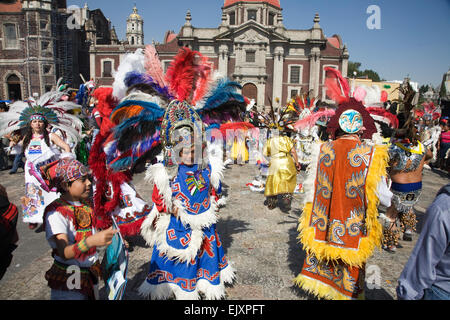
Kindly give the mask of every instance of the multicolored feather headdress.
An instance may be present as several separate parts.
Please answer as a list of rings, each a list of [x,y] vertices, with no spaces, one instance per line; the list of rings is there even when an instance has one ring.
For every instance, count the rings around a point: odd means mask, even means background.
[[[352,133],[359,132],[364,126],[364,130],[362,134],[362,139],[371,139],[372,135],[377,132],[377,130],[373,119],[368,112],[362,102],[350,97],[350,88],[346,79],[341,75],[340,71],[330,67],[325,67],[326,75],[325,83],[327,91],[326,92],[327,96],[334,100],[338,105],[335,115],[331,118],[327,128],[327,131],[330,135],[332,139],[336,139],[336,134],[339,129],[347,133]]]
[[[40,106],[33,106],[29,105],[31,106],[23,110],[20,116],[19,120],[21,121],[20,126],[23,127],[27,126],[30,122],[34,120],[38,120],[45,121],[50,124],[58,124],[58,118],[55,112],[52,110],[48,108]]]
[[[59,129],[69,136],[74,142],[78,142],[81,138],[81,134],[83,123],[77,116],[67,113],[71,110],[79,109],[81,106],[73,102],[62,100],[66,93],[57,91],[52,91],[44,94],[37,100],[30,98],[25,101],[18,101],[10,105],[9,111],[1,114],[0,123],[0,137],[25,127],[29,125],[32,120],[37,119],[45,121],[54,129]]]
[[[242,114],[245,112],[247,104],[245,97],[236,90],[242,90],[242,86],[238,83],[223,77],[219,77],[216,81],[213,82],[208,92],[205,96],[196,106],[197,111],[206,125],[210,126],[213,124],[219,125],[229,122],[237,123],[242,122]]]
[[[163,118],[162,125],[161,124],[162,142],[164,147],[173,147],[179,142],[177,137],[175,134],[176,130],[183,127],[188,127],[192,133],[198,137],[203,138],[204,131],[203,124],[202,120],[198,114],[186,101],[182,101],[174,100],[170,104]]]
[[[187,101],[190,105],[194,105],[203,98],[207,91],[211,78],[212,67],[207,57],[203,56],[200,52],[189,50],[191,49],[185,47],[180,49],[176,57],[174,58],[169,67],[166,74],[166,81],[168,82],[171,94],[179,101]]]

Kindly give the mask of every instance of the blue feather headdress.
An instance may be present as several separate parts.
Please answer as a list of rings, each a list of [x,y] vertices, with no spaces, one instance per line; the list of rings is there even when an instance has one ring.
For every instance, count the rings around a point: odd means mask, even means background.
[[[166,100],[171,100],[175,98],[170,94],[168,87],[161,87],[154,81],[152,77],[146,74],[137,72],[136,71],[132,71],[127,73],[124,81],[125,85],[129,88],[136,85],[143,84],[150,86],[154,90],[153,94],[158,96]]]
[[[111,112],[111,121],[116,125],[113,130],[114,146],[116,148],[115,159],[109,159],[109,167],[116,172],[133,168],[141,160],[150,159],[155,157],[161,151],[160,146],[160,135],[161,119],[166,111],[156,104],[151,102],[132,100],[125,100]]]
[[[58,124],[59,120],[57,114],[52,110],[48,108],[40,106],[30,106],[22,111],[19,118],[20,123],[19,126],[24,127],[28,125],[32,120],[40,120],[45,121],[49,124]]]
[[[243,88],[239,83],[223,78],[216,81],[216,84],[204,98],[198,107],[197,111],[206,125],[210,125],[214,123],[217,124],[221,124],[228,121],[237,122],[242,122],[241,115],[245,111],[246,103],[244,96],[236,91]]]

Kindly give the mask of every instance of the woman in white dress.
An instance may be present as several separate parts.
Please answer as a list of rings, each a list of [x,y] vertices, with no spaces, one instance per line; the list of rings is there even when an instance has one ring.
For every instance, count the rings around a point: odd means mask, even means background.
[[[8,134],[17,130],[25,129],[24,139],[20,142],[26,161],[24,169],[25,175],[25,195],[22,199],[23,221],[30,224],[30,229],[34,229],[43,222],[43,213],[46,206],[58,198],[58,194],[47,186],[40,171],[40,167],[62,158],[75,158],[67,144],[57,134],[49,133],[50,128],[59,129],[74,141],[79,141],[83,122],[77,117],[67,112],[81,107],[75,103],[63,100],[65,92],[50,91],[44,94],[37,100],[30,98],[25,101],[17,101],[11,105],[8,113],[3,113],[0,119],[0,136]]]
[[[48,123],[42,115],[37,114],[30,117],[31,121],[23,141],[23,147],[26,160],[24,169],[25,175],[25,195],[22,199],[23,221],[29,224],[29,229],[34,229],[43,222],[43,214],[46,206],[58,198],[59,194],[56,190],[51,189],[45,184],[39,168],[44,165],[54,161],[60,158],[60,151],[54,148],[56,146],[60,148],[66,153],[70,153],[70,147],[57,135],[53,133],[48,133],[47,129]]]

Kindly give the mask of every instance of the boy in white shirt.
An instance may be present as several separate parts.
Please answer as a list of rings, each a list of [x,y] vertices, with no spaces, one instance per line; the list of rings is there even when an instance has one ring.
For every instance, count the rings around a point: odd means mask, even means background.
[[[53,250],[52,255],[55,260],[53,265],[47,272],[45,277],[51,290],[51,300],[78,300],[95,299],[98,295],[96,291],[100,269],[96,247],[109,245],[116,231],[111,228],[96,233],[95,228],[97,221],[89,201],[91,185],[88,174],[88,170],[83,164],[76,160],[66,158],[61,159],[41,168],[42,174],[48,184],[52,187],[56,186],[61,193],[61,197],[53,202],[46,208],[44,220],[47,240]]]

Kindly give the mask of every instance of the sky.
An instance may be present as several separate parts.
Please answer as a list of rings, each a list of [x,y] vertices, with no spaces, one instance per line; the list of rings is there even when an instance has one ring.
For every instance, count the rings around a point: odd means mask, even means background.
[[[362,63],[360,70],[371,69],[387,80],[403,80],[407,75],[413,81],[423,85],[439,86],[445,73],[450,69],[450,0],[280,0],[284,26],[288,29],[310,29],[313,25],[313,20],[316,13],[320,14],[320,26],[327,37],[338,34],[347,46],[350,54],[349,60]],[[120,39],[125,39],[126,21],[135,3],[144,21],[144,38],[146,44],[151,44],[152,40],[162,43],[167,30],[172,30],[178,33],[184,23],[187,10],[191,11],[193,26],[200,28],[214,28],[220,26],[223,0],[121,0],[67,0],[67,6],[76,5],[82,7],[87,2],[89,9],[101,9],[105,16],[110,19]],[[378,7],[379,11],[367,10],[374,5]],[[369,29],[368,25],[376,26]]]

